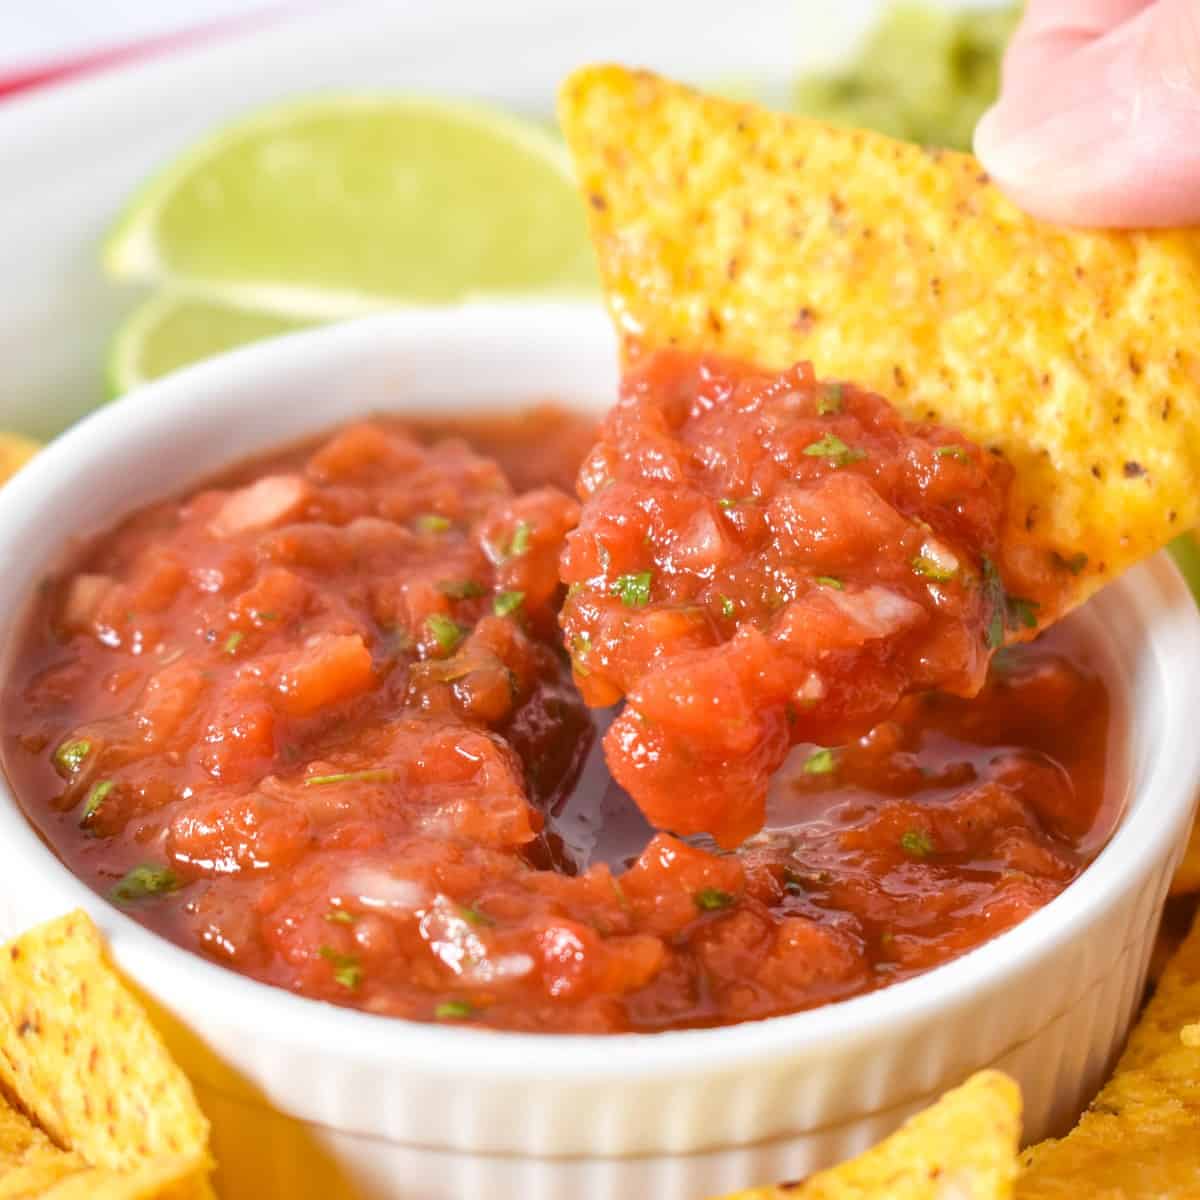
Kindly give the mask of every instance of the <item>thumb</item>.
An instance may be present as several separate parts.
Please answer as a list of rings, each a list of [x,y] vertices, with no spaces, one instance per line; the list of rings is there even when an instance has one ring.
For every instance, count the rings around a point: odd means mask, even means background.
[[[1040,218],[1066,224],[1131,227],[1200,224],[1200,5],[1194,0],[1155,0],[1109,30],[1095,33],[1044,19],[1025,21],[1006,57],[1002,97],[980,122],[975,135],[976,151],[986,169],[1017,203]]]

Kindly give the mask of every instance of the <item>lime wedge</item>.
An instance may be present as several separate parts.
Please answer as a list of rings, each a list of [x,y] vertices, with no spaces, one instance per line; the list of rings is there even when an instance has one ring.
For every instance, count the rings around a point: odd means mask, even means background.
[[[480,108],[396,95],[335,94],[273,107],[226,128],[194,147],[137,195],[105,242],[104,266],[115,278],[153,282],[185,281],[188,289],[241,307],[310,320],[328,319],[403,303],[447,303],[477,294],[576,293],[595,289],[595,274],[582,208],[561,142],[543,127]]]
[[[173,370],[249,342],[307,327],[312,321],[240,307],[213,299],[165,289],[154,295],[124,322],[113,341],[105,374],[109,392],[115,396]]]

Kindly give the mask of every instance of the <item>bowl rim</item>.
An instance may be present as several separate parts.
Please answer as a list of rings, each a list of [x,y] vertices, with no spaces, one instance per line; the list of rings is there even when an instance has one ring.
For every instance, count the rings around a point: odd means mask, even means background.
[[[797,1013],[726,1026],[647,1033],[599,1034],[523,1033],[443,1026],[372,1014],[294,995],[203,958],[142,926],[94,892],[61,863],[25,816],[0,763],[0,860],[49,888],[63,909],[87,908],[107,935],[114,959],[172,1011],[215,1013],[230,1028],[351,1062],[417,1067],[439,1075],[487,1075],[567,1082],[583,1073],[601,1080],[634,1080],[663,1073],[700,1076],[779,1052],[834,1055],[842,1045],[887,1033],[890,1037],[950,1006],[969,1003],[1068,941],[1100,912],[1140,885],[1152,865],[1171,853],[1176,826],[1192,808],[1200,775],[1200,745],[1186,719],[1200,704],[1200,613],[1170,556],[1160,553],[1108,586],[1124,592],[1148,638],[1170,648],[1161,659],[1177,673],[1161,736],[1167,752],[1155,756],[1142,789],[1154,804],[1128,796],[1124,814],[1105,848],[1064,892],[1016,926],[946,964],[881,989]],[[258,379],[383,347],[382,354],[433,331],[465,338],[468,349],[482,330],[499,337],[523,335],[532,353],[551,336],[585,338],[599,337],[597,305],[516,301],[391,312],[282,336],[228,353],[145,385],[87,416],[40,453],[6,486],[0,506],[0,561],[12,539],[37,521],[39,500],[104,459],[104,448],[120,437],[147,438],[153,428],[184,427],[197,416],[196,395],[221,398]],[[16,625],[25,615],[15,609],[1,617]],[[60,554],[70,543],[70,536],[52,542]],[[1142,722],[1130,719],[1132,743]],[[1156,623],[1142,620],[1148,606]]]

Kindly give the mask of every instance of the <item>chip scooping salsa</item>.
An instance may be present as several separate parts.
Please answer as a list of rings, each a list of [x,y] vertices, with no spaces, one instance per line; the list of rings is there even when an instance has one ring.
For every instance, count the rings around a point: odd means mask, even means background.
[[[1102,846],[1118,814],[1119,788],[1104,767],[1118,747],[1101,659],[1069,625],[995,663],[985,683],[986,645],[976,637],[959,690],[984,685],[975,700],[928,692],[903,702],[889,719],[831,749],[803,744],[772,782],[769,829],[727,853],[705,837],[682,840],[669,825],[618,848],[601,816],[638,817],[605,774],[590,743],[609,714],[591,717],[574,688],[555,618],[563,596],[557,560],[579,512],[573,500],[540,480],[571,477],[593,435],[591,419],[543,415],[477,424],[375,420],[236,470],[184,496],[148,507],[90,546],[38,595],[3,710],[5,765],[32,820],[71,869],[146,926],[241,973],[319,999],[410,1019],[549,1032],[652,1031],[771,1017],[870,990],[932,967],[1009,927],[1059,893]],[[963,450],[965,462],[897,429],[879,401],[846,387],[840,414],[817,417],[845,441],[930,454],[930,486],[949,480],[967,504],[960,526],[896,533],[911,574],[909,539],[939,561],[987,542],[991,506],[1002,492],[1004,466],[940,431],[935,444]],[[845,562],[839,582],[811,594],[843,598],[869,583]],[[750,574],[736,597],[745,614],[768,611]],[[815,465],[814,481],[837,488],[865,477]],[[518,493],[491,456],[526,466]],[[716,510],[715,521],[762,516],[749,504]],[[986,621],[975,589],[953,602]],[[575,836],[582,816],[601,826],[591,844]],[[798,369],[793,390],[811,400],[817,385]],[[697,365],[676,360],[667,373],[676,383]],[[659,611],[617,598],[621,615]],[[708,596],[704,621],[727,619]]]
[[[635,366],[581,475],[582,520],[567,542],[562,571],[571,588],[562,618],[582,696],[593,704],[629,701],[606,737],[609,765],[655,825],[684,833],[709,833],[730,849],[761,828],[769,778],[797,742],[837,744],[867,732],[906,692],[934,688],[965,696],[980,690],[990,653],[1035,622],[1036,601],[1006,594],[1005,518],[1012,472],[1008,464],[937,424],[905,425],[883,399],[841,382],[817,382],[809,365],[771,374],[692,354],[659,352]],[[1054,571],[1049,569],[1039,594],[1055,587]]]

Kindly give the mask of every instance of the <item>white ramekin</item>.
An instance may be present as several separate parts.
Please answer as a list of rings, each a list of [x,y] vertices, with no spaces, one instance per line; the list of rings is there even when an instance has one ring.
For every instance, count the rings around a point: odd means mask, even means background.
[[[605,1037],[516,1035],[411,1024],[324,1005],[260,985],[179,949],[141,928],[77,881],[35,835],[0,779],[0,934],[77,906],[88,908],[110,939],[116,961],[155,1003],[213,1121],[225,1200],[274,1196],[525,1200],[556,1197],[694,1199],[748,1183],[798,1175],[863,1147],[973,1069],[999,1066],[1021,1081],[1028,1138],[1061,1128],[1091,1094],[1122,1040],[1142,987],[1155,926],[1191,813],[1200,764],[1200,619],[1174,566],[1162,554],[1112,585],[1074,617],[1104,639],[1122,682],[1119,715],[1127,740],[1128,808],[1116,835],[1092,866],[1064,894],[1011,932],[921,978],[811,1012],[723,1029]],[[177,374],[99,411],[52,445],[0,493],[0,664],[8,663],[31,590],[78,538],[97,533],[134,507],[185,488],[227,463],[371,411],[499,409],[542,398],[598,408],[614,394],[616,352],[607,322],[593,307],[512,304],[403,312],[277,340]]]

